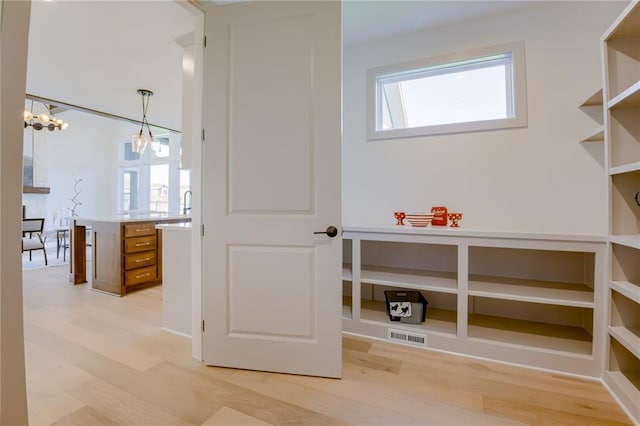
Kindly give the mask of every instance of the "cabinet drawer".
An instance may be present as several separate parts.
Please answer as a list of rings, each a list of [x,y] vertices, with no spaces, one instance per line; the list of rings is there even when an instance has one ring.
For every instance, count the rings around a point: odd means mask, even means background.
[[[126,255],[124,263],[126,270],[148,266],[156,265],[156,251],[149,251],[132,254]]]
[[[125,254],[135,253],[144,251],[148,251],[152,250],[155,251],[156,247],[156,234],[149,236],[138,237],[132,238],[128,238],[124,240],[124,250]]]
[[[142,236],[155,235],[156,231],[155,226],[155,222],[139,222],[141,223],[124,224],[124,238]]]
[[[156,266],[151,266],[132,270],[125,272],[125,286],[131,286],[147,282],[154,281],[157,277],[157,270]]]

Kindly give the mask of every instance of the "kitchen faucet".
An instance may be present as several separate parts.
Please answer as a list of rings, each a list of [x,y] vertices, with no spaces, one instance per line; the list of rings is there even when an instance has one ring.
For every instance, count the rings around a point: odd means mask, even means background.
[[[187,190],[184,194],[183,199],[183,214],[186,215],[188,211],[192,210],[192,199],[193,195],[191,190]],[[190,202],[188,207],[187,205],[187,194],[189,194],[190,195],[189,200]]]

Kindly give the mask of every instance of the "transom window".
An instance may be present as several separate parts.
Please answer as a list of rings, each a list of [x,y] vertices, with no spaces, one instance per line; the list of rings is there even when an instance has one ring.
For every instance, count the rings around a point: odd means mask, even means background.
[[[495,129],[526,126],[526,99],[524,57],[524,48],[522,42],[444,57],[425,59],[418,61],[378,68],[369,71],[368,79],[371,92],[369,99],[369,139],[380,139]]]

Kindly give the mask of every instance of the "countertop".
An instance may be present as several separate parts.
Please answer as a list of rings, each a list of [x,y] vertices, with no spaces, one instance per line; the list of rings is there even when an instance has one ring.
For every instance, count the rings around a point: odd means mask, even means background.
[[[189,231],[189,233],[192,229],[192,223],[190,222],[180,222],[178,223],[164,223],[158,224],[157,223],[156,228],[164,231],[168,230],[173,231]]]
[[[76,223],[81,226],[90,225],[97,222],[109,222],[113,223],[136,222],[153,221],[178,220],[191,221],[191,215],[160,213],[130,213],[128,214],[123,214],[103,217],[81,218],[76,218]]]

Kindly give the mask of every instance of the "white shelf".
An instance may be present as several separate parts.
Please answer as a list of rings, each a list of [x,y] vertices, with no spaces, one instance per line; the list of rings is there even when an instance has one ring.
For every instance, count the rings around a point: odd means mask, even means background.
[[[344,319],[351,320],[353,319],[352,308],[352,298],[347,296],[343,296],[342,314],[342,318]]]
[[[455,273],[399,268],[382,267],[367,265],[363,265],[361,271],[361,282],[364,283],[422,290],[428,290],[446,293],[457,293],[457,282]]]
[[[640,327],[635,327],[609,326],[609,334],[613,337],[630,352],[636,357],[640,359]]]
[[[471,275],[469,279],[469,295],[508,300],[587,308],[594,308],[594,291],[584,284],[554,282],[485,276]]]
[[[607,106],[610,110],[616,108],[625,108],[636,107],[640,106],[640,81],[638,81],[609,101]]]
[[[611,243],[619,244],[620,245],[637,249],[640,249],[640,235],[612,235],[610,238]]]
[[[551,351],[568,353],[583,356],[592,356],[592,338],[583,328],[566,326],[500,317],[476,314],[469,314],[468,334],[470,338],[499,342],[510,345],[522,347],[536,348]]]
[[[394,321],[390,321],[386,309],[385,302],[379,301],[375,301],[363,299],[361,302],[361,321],[364,322],[374,323],[380,326],[401,329],[423,333],[438,333],[452,336],[456,336],[456,324],[457,316],[457,312],[431,308],[427,305],[427,314],[426,321],[421,324],[410,324]]]
[[[640,286],[627,281],[611,281],[610,284],[611,289],[614,290],[637,303],[640,304]]]
[[[640,418],[640,410],[637,401],[640,401],[640,373],[624,373],[620,371],[605,371],[604,376],[604,380],[610,387],[613,394],[620,400],[621,400],[632,416],[636,419],[635,422],[638,423]]]
[[[640,171],[640,162],[636,162],[632,163],[626,164],[619,166],[611,167],[609,170],[609,174],[613,176],[614,175],[622,174],[627,173],[631,173],[635,172]]]
[[[582,138],[581,142],[604,142],[604,126],[598,126],[597,128],[593,130],[590,134],[583,139]]]
[[[591,96],[583,102],[580,106],[581,107],[595,106],[599,106],[603,105],[603,92],[602,88],[600,88]]]
[[[343,264],[342,271],[342,280],[347,281],[352,281],[353,279],[352,268],[351,264]]]

